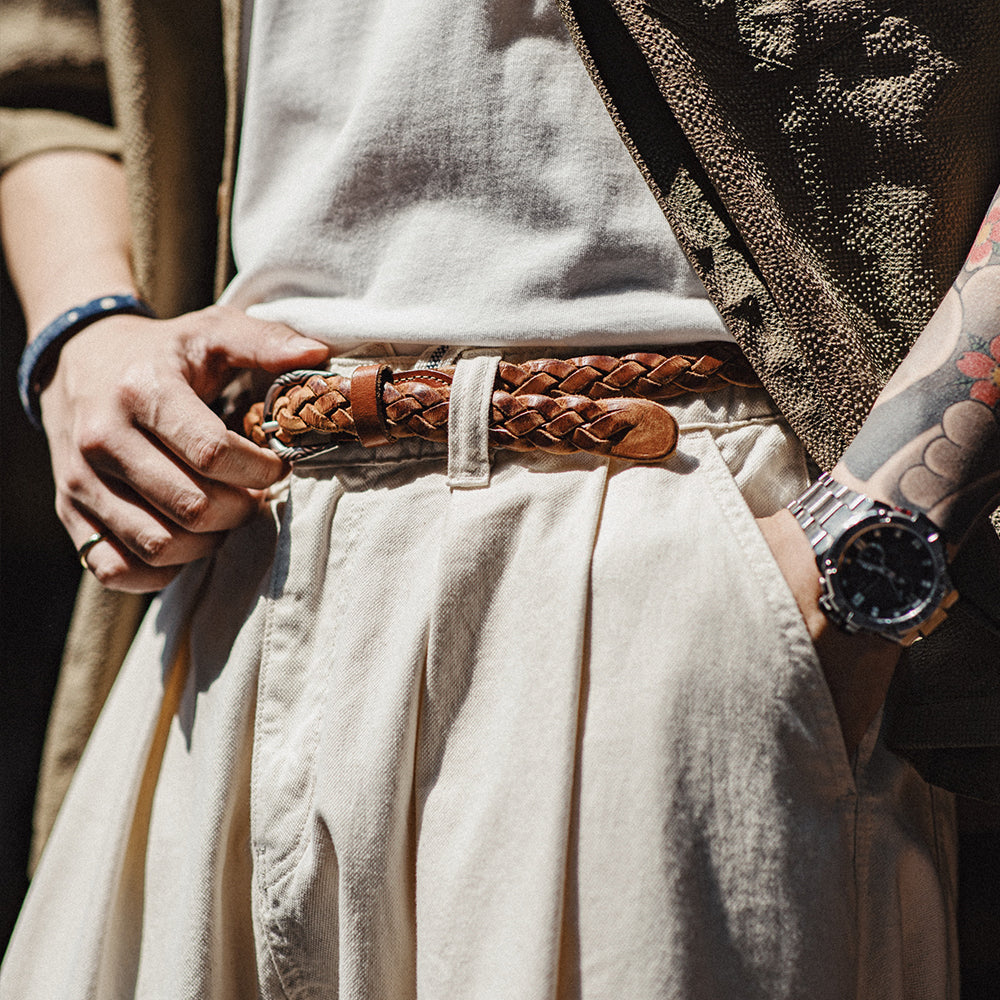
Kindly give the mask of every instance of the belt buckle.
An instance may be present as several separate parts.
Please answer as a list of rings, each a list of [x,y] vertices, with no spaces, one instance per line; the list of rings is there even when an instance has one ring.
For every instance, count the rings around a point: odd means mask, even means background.
[[[282,460],[291,463],[330,452],[339,446],[338,442],[295,446],[285,444],[276,437],[281,425],[274,418],[274,405],[287,386],[298,383],[314,375],[328,376],[330,371],[315,369],[296,369],[277,376],[269,387],[264,399],[260,430],[264,435],[268,447]]]

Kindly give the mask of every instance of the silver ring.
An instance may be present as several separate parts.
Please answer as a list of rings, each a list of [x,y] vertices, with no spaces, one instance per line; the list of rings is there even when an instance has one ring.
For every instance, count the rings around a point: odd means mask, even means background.
[[[91,571],[91,567],[87,559],[87,555],[94,546],[108,538],[108,532],[94,532],[77,550],[77,556],[82,567],[86,570]]]

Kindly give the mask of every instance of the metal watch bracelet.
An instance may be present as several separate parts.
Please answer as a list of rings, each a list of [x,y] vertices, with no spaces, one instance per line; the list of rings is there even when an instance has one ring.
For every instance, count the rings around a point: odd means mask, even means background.
[[[802,495],[788,505],[807,538],[816,558],[823,590],[819,604],[832,622],[849,632],[870,631],[905,645],[929,634],[941,623],[958,596],[948,577],[940,533],[924,516],[895,508],[887,503],[875,500],[838,482],[828,473],[823,473]],[[888,523],[893,522],[922,537],[935,564],[934,577],[940,586],[927,617],[915,616],[912,622],[887,620],[882,626],[855,621],[852,609],[841,606],[833,580],[838,571],[840,541],[846,531],[874,519]]]
[[[824,472],[817,479],[802,495],[787,506],[805,533],[817,558],[821,558],[829,549],[839,532],[855,514],[886,505],[878,503],[866,495],[854,491],[833,479],[829,473]]]

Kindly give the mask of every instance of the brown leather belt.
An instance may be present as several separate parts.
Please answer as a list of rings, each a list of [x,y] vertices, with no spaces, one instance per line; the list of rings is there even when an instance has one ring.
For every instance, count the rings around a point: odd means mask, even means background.
[[[672,453],[677,443],[677,421],[659,401],[691,392],[703,393],[728,385],[759,387],[760,382],[737,347],[714,343],[679,354],[634,353],[619,357],[596,355],[565,359],[538,359],[517,364],[500,360],[491,401],[489,439],[491,447],[564,453],[582,450],[638,461],[658,461]],[[352,442],[373,448],[407,436],[446,442],[453,368],[425,369],[393,373],[387,365],[361,364],[349,377],[321,371],[299,370],[278,377],[263,403],[254,404],[244,421],[245,433],[257,443],[271,448],[289,461],[303,460],[338,444]]]

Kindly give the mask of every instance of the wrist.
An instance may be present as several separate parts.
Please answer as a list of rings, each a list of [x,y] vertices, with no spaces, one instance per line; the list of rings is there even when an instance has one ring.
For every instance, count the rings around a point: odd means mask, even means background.
[[[133,295],[106,295],[66,310],[45,326],[27,345],[22,355],[18,370],[18,387],[23,409],[35,428],[41,429],[40,394],[52,376],[62,348],[70,339],[95,322],[110,316],[126,314],[152,317],[154,313],[150,306]]]
[[[24,317],[28,343],[33,342],[56,318],[81,305],[108,296],[131,296],[138,299],[143,298],[136,288],[129,269],[116,266],[116,255],[107,254],[105,259],[95,258],[94,251],[88,250],[88,259],[70,273],[68,267],[58,276],[59,280],[41,288],[23,289],[18,285],[18,294]]]
[[[818,604],[830,621],[847,633],[866,632],[906,645],[934,631],[958,596],[947,573],[947,552],[942,533],[924,514],[891,507],[824,474],[788,506],[813,551],[820,574],[821,597]]]

